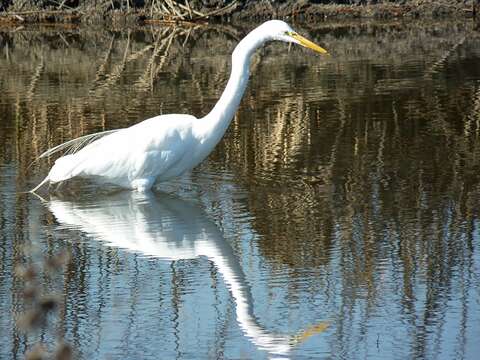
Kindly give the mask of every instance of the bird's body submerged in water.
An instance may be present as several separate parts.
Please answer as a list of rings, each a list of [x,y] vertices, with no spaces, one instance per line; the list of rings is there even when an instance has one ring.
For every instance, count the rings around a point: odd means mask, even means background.
[[[47,176],[33,191],[35,191],[45,183],[59,183],[77,177],[87,178],[117,185],[126,188],[142,191],[148,191],[154,183],[171,179],[193,168],[206,158],[223,136],[238,107],[248,82],[250,61],[254,51],[268,41],[277,40],[301,45],[312,49],[320,53],[327,53],[324,49],[297,34],[283,21],[273,20],[265,23],[250,32],[237,46],[232,55],[232,68],[230,78],[221,97],[211,112],[201,119],[185,114],[160,115],[127,128],[89,135],[65,143],[47,151],[41,157],[47,156],[64,149],[89,143],[80,150],[64,156],[57,160]]]

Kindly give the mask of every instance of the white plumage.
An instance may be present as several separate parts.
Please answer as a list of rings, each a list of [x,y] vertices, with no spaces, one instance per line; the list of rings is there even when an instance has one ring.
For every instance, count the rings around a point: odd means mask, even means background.
[[[77,177],[87,178],[117,185],[126,188],[147,192],[157,182],[164,181],[180,175],[193,168],[206,158],[220,140],[228,127],[238,107],[248,82],[250,59],[255,50],[266,42],[272,40],[296,43],[322,53],[327,53],[324,49],[297,34],[284,21],[272,20],[261,25],[248,34],[237,46],[232,55],[232,71],[226,87],[221,97],[211,112],[201,119],[185,114],[174,114],[157,116],[127,128],[88,135],[65,143],[45,152],[39,157],[44,157],[65,149],[73,149],[72,153],[67,154],[57,160],[47,176],[32,192],[36,190],[46,183],[58,183]]]
[[[77,176],[92,178],[97,177],[122,187],[140,190],[146,190],[150,188],[155,180],[164,181],[179,175],[186,169],[195,165],[202,160],[198,157],[202,139],[195,132],[197,119],[189,115],[179,115],[173,114],[155,117],[144,121],[131,127],[114,132],[91,143],[76,153],[63,156],[56,161],[48,176],[50,182],[55,183],[67,180]]]

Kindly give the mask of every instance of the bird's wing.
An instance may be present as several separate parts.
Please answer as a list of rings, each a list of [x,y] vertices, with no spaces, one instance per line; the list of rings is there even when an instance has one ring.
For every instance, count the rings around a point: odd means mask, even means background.
[[[73,139],[49,149],[40,155],[36,160],[49,156],[61,151],[65,151],[65,155],[74,154],[86,146],[99,139],[105,136],[118,131],[122,129],[115,129],[113,130],[109,130],[90,134]]]

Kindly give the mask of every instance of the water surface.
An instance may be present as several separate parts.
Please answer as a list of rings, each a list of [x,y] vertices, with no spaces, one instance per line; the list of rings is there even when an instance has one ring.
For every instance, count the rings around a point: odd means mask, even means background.
[[[304,49],[273,43],[260,50],[253,61],[251,81],[238,113],[223,140],[209,158],[190,174],[159,187],[153,194],[111,193],[74,185],[44,200],[23,193],[41,180],[55,159],[30,164],[44,150],[82,134],[132,125],[155,114],[177,112],[203,116],[213,107],[229,76],[229,53],[250,27],[221,26],[185,28],[159,27],[131,30],[57,28],[37,29],[21,28],[0,30],[0,305],[0,359],[18,359],[38,341],[52,348],[59,337],[71,344],[78,359],[234,358],[379,358],[474,359],[480,350],[480,242],[478,205],[480,198],[480,35],[464,22],[376,22],[372,23],[327,23],[297,28],[333,53],[326,59]],[[15,270],[16,265],[32,262],[40,266],[44,257],[67,249],[73,257],[62,273],[40,276],[41,291],[60,295],[60,308],[44,327],[25,333],[14,321],[25,310],[24,280]]]

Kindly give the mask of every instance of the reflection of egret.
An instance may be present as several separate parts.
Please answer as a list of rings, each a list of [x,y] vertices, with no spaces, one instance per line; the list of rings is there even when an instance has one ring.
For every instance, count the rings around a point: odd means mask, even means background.
[[[73,226],[109,245],[168,260],[192,259],[199,256],[205,256],[214,263],[230,290],[236,305],[236,316],[240,326],[246,335],[256,346],[273,354],[286,355],[295,344],[316,333],[322,332],[327,327],[326,323],[321,323],[304,331],[297,335],[277,335],[271,333],[260,325],[254,314],[252,296],[241,266],[231,247],[215,224],[207,218],[201,209],[185,201],[163,194],[133,194],[123,192],[89,202],[73,202],[54,199],[49,202],[49,207],[59,222],[63,224]]]
[[[32,192],[47,182],[57,183],[76,177],[90,178],[141,191],[149,190],[156,181],[164,181],[180,175],[198,165],[213,149],[223,136],[239,104],[247,85],[250,61],[254,51],[268,41],[275,40],[298,44],[321,53],[327,53],[324,49],[302,37],[291,29],[285,22],[273,20],[263,24],[248,34],[237,46],[232,55],[232,69],[229,81],[221,97],[211,112],[201,119],[197,119],[193,116],[184,114],[174,114],[157,116],[125,129],[113,130],[89,135],[75,139],[51,149],[39,157],[43,157],[65,149],[70,149],[72,153],[59,158],[46,177]]]

